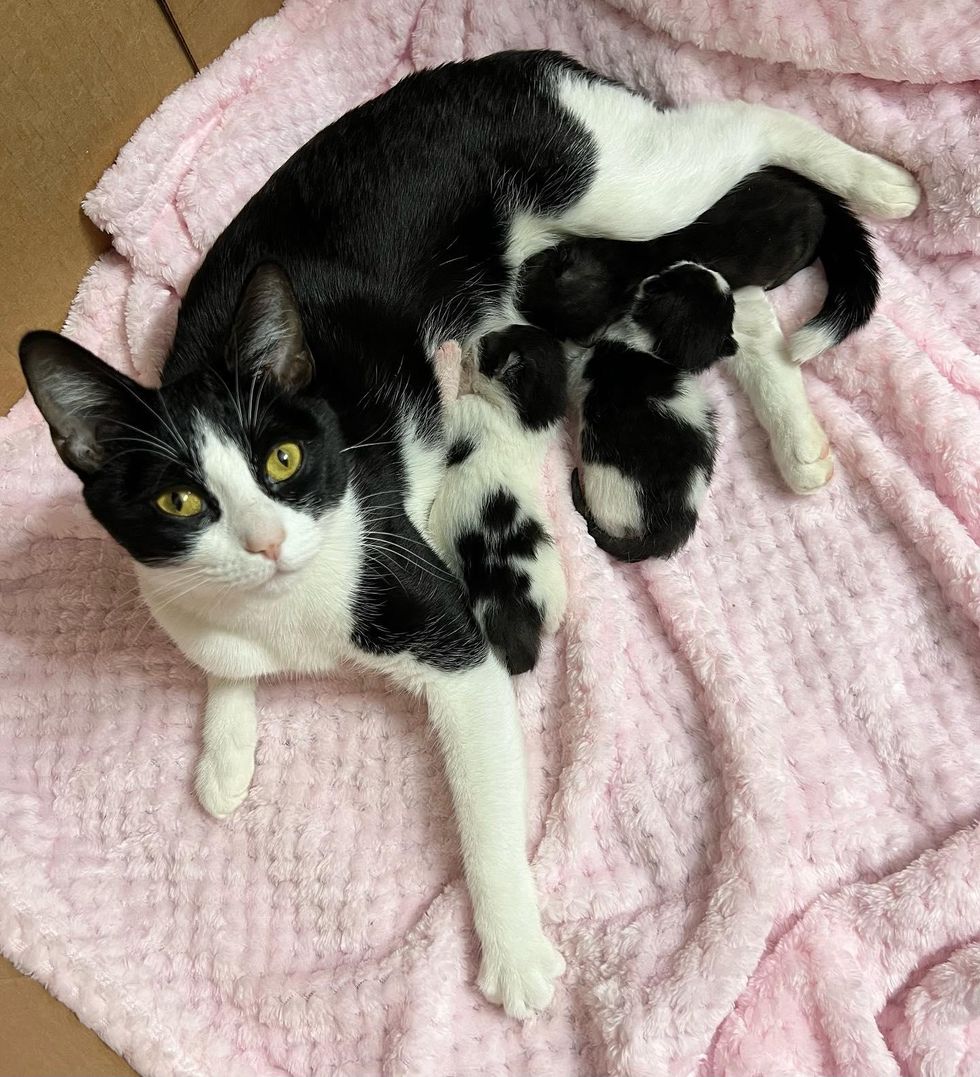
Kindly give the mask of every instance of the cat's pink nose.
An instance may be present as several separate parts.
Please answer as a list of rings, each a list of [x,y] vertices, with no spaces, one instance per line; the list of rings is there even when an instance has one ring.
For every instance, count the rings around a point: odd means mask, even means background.
[[[285,533],[280,529],[275,532],[249,535],[244,542],[244,547],[249,553],[259,554],[273,561],[277,561],[281,553],[281,548],[285,538]]]

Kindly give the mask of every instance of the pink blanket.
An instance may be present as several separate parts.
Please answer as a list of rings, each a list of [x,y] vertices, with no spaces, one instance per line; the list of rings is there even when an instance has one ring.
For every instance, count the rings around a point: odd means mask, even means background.
[[[857,145],[903,162],[921,177],[928,205],[911,220],[880,230],[885,295],[872,327],[811,366],[807,385],[839,455],[836,480],[806,501],[785,493],[745,400],[723,373],[713,379],[724,448],[700,530],[672,562],[623,567],[598,554],[568,502],[566,453],[556,453],[547,480],[570,585],[568,621],[534,675],[517,683],[530,759],[534,863],[548,924],[570,967],[549,1013],[523,1027],[481,1000],[473,985],[477,957],[447,794],[420,709],[355,673],[334,681],[269,684],[262,690],[259,761],[249,800],[227,824],[205,817],[191,793],[203,680],[162,636],[139,603],[126,557],[92,524],[29,402],[1,423],[0,530],[3,616],[0,645],[0,946],[148,1075],[279,1075],[815,1075],[976,1074],[980,1069],[980,708],[978,669],[980,490],[980,145],[977,103],[980,21],[975,2],[765,0],[749,5],[713,0],[654,5],[648,0],[347,0],[292,0],[147,119],[86,203],[90,217],[113,234],[115,247],[82,282],[68,331],[121,367],[149,379],[171,333],[179,293],[209,243],[277,164],[319,127],[416,67],[508,47],[558,46],[664,100],[737,95],[795,109]],[[813,275],[789,290],[787,318],[816,294]]]

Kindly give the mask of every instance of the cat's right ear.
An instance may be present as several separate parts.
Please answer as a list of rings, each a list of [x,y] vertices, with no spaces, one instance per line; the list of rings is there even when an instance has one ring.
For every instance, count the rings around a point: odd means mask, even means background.
[[[247,280],[240,295],[226,351],[227,362],[232,368],[237,364],[254,376],[267,376],[284,391],[293,392],[303,388],[311,381],[314,371],[313,360],[305,342],[298,303],[286,271],[275,262],[265,262],[258,265]]]
[[[22,338],[19,349],[20,361],[30,391],[49,427],[54,445],[67,466],[81,475],[90,475],[100,468],[109,454],[103,436],[113,422],[121,422],[130,412],[134,399],[141,400],[145,391],[125,375],[117,372],[79,345],[55,332],[41,330],[28,333]]]

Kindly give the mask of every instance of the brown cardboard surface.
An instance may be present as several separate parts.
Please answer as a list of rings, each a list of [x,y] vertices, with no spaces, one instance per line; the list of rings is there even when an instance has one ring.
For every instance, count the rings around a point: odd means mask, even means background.
[[[0,1077],[128,1077],[136,1072],[103,1044],[96,1034],[81,1024],[74,1015],[45,992],[41,985],[22,975],[8,962],[0,957]]]
[[[15,353],[19,336],[30,327],[60,327],[82,274],[108,242],[80,213],[79,204],[144,117],[192,72],[155,0],[5,0],[3,7],[4,63],[0,72],[0,186],[4,192],[4,232],[0,246],[0,411],[5,412],[24,390]]]
[[[193,57],[199,68],[203,68],[224,51],[230,41],[242,34],[258,19],[275,13],[281,5],[281,0],[221,0],[220,5],[213,0],[168,0],[167,4]]]

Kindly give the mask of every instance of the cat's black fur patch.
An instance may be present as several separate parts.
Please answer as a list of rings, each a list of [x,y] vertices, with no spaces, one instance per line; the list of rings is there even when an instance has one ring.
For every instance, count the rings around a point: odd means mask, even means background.
[[[455,466],[462,463],[470,457],[475,450],[476,447],[472,439],[466,437],[462,437],[453,442],[449,447],[446,457],[446,464],[450,467]]]
[[[626,310],[641,279],[683,259],[700,263],[720,273],[734,290],[748,285],[774,289],[819,258],[829,285],[822,311],[809,324],[827,329],[837,343],[868,322],[875,308],[879,292],[878,265],[868,233],[843,200],[813,182],[783,168],[771,167],[747,177],[688,227],[651,241],[629,242],[598,239],[574,239],[530,258],[522,267],[518,306],[529,321],[565,339],[587,341]]]

